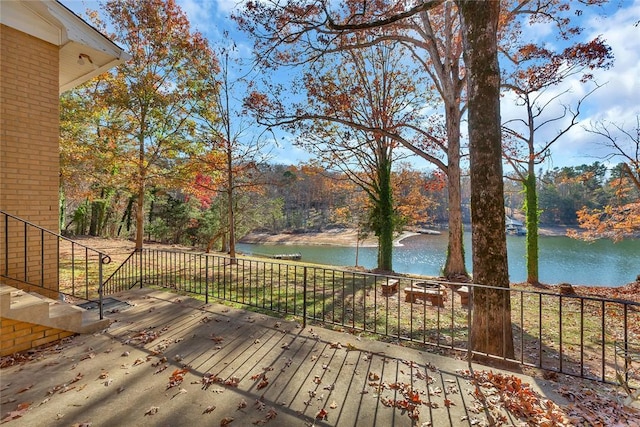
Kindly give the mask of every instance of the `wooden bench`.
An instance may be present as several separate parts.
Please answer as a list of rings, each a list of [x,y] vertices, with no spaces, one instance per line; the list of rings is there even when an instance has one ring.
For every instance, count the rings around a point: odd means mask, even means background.
[[[415,287],[408,287],[404,289],[406,302],[416,303],[419,298],[426,302],[428,300],[430,301],[431,305],[435,306],[444,307],[444,302],[446,298],[446,291],[439,289],[427,289]]]
[[[399,281],[394,279],[391,279],[381,285],[382,295],[387,296],[389,296],[393,294],[398,292],[398,285]]]
[[[469,288],[466,286],[462,286],[456,290],[461,299],[461,305],[466,306],[470,305],[469,304]]]

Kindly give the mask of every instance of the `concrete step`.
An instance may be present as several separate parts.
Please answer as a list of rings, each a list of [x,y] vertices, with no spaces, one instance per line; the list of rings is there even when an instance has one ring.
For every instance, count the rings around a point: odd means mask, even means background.
[[[80,307],[64,302],[51,299],[36,293],[29,293],[0,283],[0,305],[2,317],[36,324],[77,333],[90,333],[107,328],[111,322],[108,318],[100,320],[98,312],[93,313]]]
[[[11,294],[16,289],[1,283],[0,284],[0,312],[5,312],[10,310]]]
[[[99,312],[87,310],[83,310],[82,322],[81,323],[79,333],[83,334],[87,334],[92,333],[103,330],[109,327],[111,323],[111,320],[107,318],[99,319]]]
[[[13,292],[5,293],[2,297],[2,312],[3,317],[40,324],[48,318],[49,304],[47,301],[15,288]]]

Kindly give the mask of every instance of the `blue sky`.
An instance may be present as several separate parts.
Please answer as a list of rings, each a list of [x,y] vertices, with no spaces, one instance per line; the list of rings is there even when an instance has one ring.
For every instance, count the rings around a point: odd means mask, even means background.
[[[614,0],[605,8],[592,8],[581,16],[581,26],[585,28],[584,40],[600,36],[611,46],[615,59],[614,67],[606,71],[596,71],[594,81],[603,86],[587,99],[580,115],[580,125],[575,127],[561,140],[552,146],[552,158],[544,167],[571,166],[602,161],[604,154],[598,144],[595,136],[584,131],[593,121],[613,121],[630,129],[635,126],[636,116],[640,114],[640,26],[633,25],[640,20],[640,0]],[[201,32],[214,44],[222,40],[224,30],[228,31],[238,47],[240,55],[248,57],[251,52],[251,43],[244,34],[238,32],[234,23],[228,18],[239,2],[232,0],[176,0],[190,20],[192,27]],[[290,137],[285,136],[279,142],[281,146],[273,149],[273,161],[288,164],[308,159],[309,155],[302,150],[290,145],[287,141]],[[564,85],[548,92],[549,96],[568,90],[561,98],[562,102],[569,105],[575,104],[594,85],[583,85],[576,81],[568,81]],[[556,41],[551,35],[553,30],[550,26],[538,25],[525,34],[533,40],[553,45]],[[60,0],[63,4],[81,16],[87,8],[99,9],[98,0]],[[509,97],[505,97],[502,106],[503,120],[514,117],[519,113],[514,108]],[[552,137],[558,128],[548,127],[537,136],[542,139]],[[429,167],[422,161],[416,161],[416,167],[421,168]]]

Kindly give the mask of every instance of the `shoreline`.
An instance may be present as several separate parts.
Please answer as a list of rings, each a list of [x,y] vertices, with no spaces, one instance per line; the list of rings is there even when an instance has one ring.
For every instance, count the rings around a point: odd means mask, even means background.
[[[294,233],[278,233],[278,234],[254,232],[248,234],[238,241],[239,243],[256,244],[285,245],[335,246],[348,247],[377,247],[377,239],[373,236],[357,242],[357,234],[355,229],[333,229],[320,232]],[[549,237],[566,236],[568,228],[564,227],[539,227],[539,236]],[[394,238],[394,246],[398,246],[402,245],[402,240],[414,236],[425,234],[412,231],[404,231]],[[446,234],[447,230],[426,230],[437,233]]]
[[[358,241],[356,230],[352,229],[341,229],[339,230],[331,230],[320,232],[296,233],[281,233],[277,234],[252,232],[240,239],[238,243],[257,244],[286,245],[332,246],[349,247],[377,247],[377,240],[374,236]],[[412,236],[420,235],[420,233],[408,231],[404,231],[394,239],[394,246],[400,246],[402,240]]]

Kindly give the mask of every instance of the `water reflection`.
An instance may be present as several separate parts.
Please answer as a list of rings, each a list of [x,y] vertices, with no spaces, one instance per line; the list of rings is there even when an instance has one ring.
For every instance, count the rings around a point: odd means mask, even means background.
[[[539,270],[541,283],[569,283],[579,285],[610,286],[619,286],[632,282],[640,272],[640,239],[628,240],[617,243],[605,240],[589,243],[562,237],[540,237],[540,263]],[[447,246],[447,235],[423,235],[413,236],[403,240],[402,245],[394,248],[393,269],[398,272],[432,276],[439,276],[444,263]],[[284,245],[268,245],[238,244],[238,250],[248,254],[260,254],[301,253],[303,261],[327,265],[350,266],[355,265],[355,247]],[[526,278],[525,237],[507,236],[507,243],[510,277],[511,282],[523,282]],[[359,265],[369,269],[376,266],[377,248],[366,247],[359,249]],[[465,233],[466,262],[467,268],[471,270],[471,233]]]

